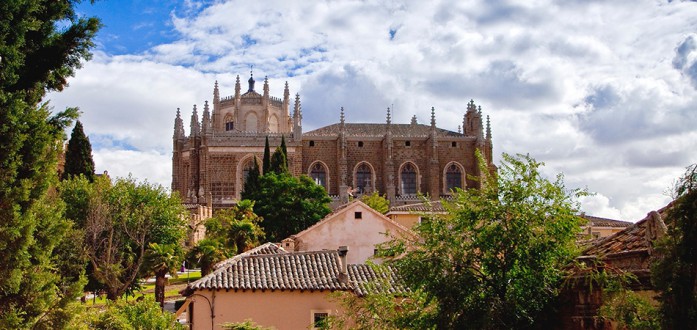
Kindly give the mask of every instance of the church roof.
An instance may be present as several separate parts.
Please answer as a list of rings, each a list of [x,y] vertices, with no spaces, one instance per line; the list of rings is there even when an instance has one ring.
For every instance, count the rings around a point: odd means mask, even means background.
[[[387,130],[387,124],[369,123],[345,123],[345,134],[349,136],[383,137]],[[390,124],[393,136],[398,137],[427,137],[431,131],[431,126],[422,124]],[[339,135],[341,128],[341,124],[337,123],[303,133],[303,137],[322,136],[330,136]],[[465,135],[444,129],[436,128],[437,137],[464,137]]]

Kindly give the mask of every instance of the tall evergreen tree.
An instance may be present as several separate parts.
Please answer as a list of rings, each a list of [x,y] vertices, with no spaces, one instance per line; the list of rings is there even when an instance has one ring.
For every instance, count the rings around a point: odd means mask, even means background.
[[[262,174],[266,174],[269,173],[270,165],[270,157],[271,159],[270,152],[270,148],[268,136],[266,136],[263,160],[262,169]]]
[[[69,141],[65,155],[65,161],[64,172],[61,174],[63,179],[69,178],[75,176],[84,175],[91,183],[94,179],[94,162],[92,158],[92,149],[89,139],[85,134],[83,130],[83,126],[79,120],[77,120]]]
[[[273,154],[271,158],[270,171],[271,172],[278,174],[284,173],[288,173],[287,160],[286,156],[281,147],[277,147]]]
[[[61,254],[63,243],[71,239],[71,224],[62,217],[64,204],[55,198],[55,194],[48,194],[49,187],[57,183],[57,157],[64,140],[64,130],[77,115],[76,108],[52,114],[47,104],[39,104],[47,91],[60,91],[83,60],[89,59],[92,40],[100,24],[97,18],[79,18],[73,9],[74,1],[23,0],[0,1],[0,84],[0,187],[0,258],[3,262],[0,272],[0,329],[37,328],[62,328],[70,317],[70,305],[82,289],[80,281],[75,282],[75,276],[64,273],[70,258]]]
[[[286,169],[289,168],[288,163],[288,156],[286,144],[284,135],[282,135],[281,145],[280,146],[281,150],[283,153],[285,161],[284,166]]]
[[[251,168],[248,175],[245,180],[243,192],[250,192],[258,190],[259,186],[259,179],[260,175],[257,160],[254,156],[253,164],[253,168]]]

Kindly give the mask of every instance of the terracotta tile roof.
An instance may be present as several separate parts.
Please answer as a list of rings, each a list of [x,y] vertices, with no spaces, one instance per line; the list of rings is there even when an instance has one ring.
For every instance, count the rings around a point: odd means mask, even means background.
[[[605,218],[598,217],[587,215],[582,215],[582,217],[590,221],[591,225],[595,227],[607,227],[626,228],[632,226],[633,224],[632,222],[616,220]]]
[[[342,282],[339,278],[341,264],[338,251],[331,251],[293,252],[294,253],[281,252],[276,254],[240,255],[225,262],[224,266],[189,285],[185,291],[190,293],[201,289],[254,290],[350,290],[361,296],[371,292],[382,292],[395,293],[404,292],[404,286],[400,284],[393,268],[387,266],[384,273],[376,271],[368,265],[347,265],[348,281]],[[373,284],[374,279],[380,279]]]
[[[247,251],[237,255],[229,259],[220,262],[213,267],[214,269],[218,269],[225,266],[235,262],[244,257],[256,255],[269,255],[287,253],[280,245],[273,243],[269,242]]]
[[[386,124],[370,123],[345,123],[346,136],[383,137],[387,129]],[[425,137],[429,136],[431,129],[430,125],[418,124],[414,125],[410,124],[391,124],[391,130],[394,137]],[[337,123],[303,133],[303,137],[322,136],[334,136],[338,135],[341,129],[341,124]],[[459,133],[443,129],[436,128],[437,135],[441,137],[465,137],[464,134]]]
[[[411,204],[404,205],[391,207],[388,213],[393,212],[446,212],[446,210],[442,205],[441,201],[433,201],[431,202],[426,202]]]
[[[407,291],[407,289],[397,275],[395,268],[388,266],[376,268],[365,264],[358,264],[354,265],[348,265],[348,271],[349,279],[354,286],[354,290],[358,296],[364,296],[370,293],[387,293],[397,295]]]
[[[582,254],[585,256],[599,256],[601,257],[633,252],[648,251],[651,246],[651,242],[656,234],[646,231],[656,231],[655,226],[665,226],[661,218],[665,218],[667,211],[672,205],[672,203],[656,211],[652,211],[643,219],[633,224],[625,229],[610,236],[596,240]]]

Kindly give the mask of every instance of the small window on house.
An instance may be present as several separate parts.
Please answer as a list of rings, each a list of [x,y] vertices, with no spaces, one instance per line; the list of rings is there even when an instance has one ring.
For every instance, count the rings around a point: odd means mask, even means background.
[[[409,147],[410,145],[411,147],[411,142],[409,141],[405,141],[405,146]]]
[[[451,147],[457,147],[457,142],[453,141],[452,143],[451,141]]]
[[[374,250],[373,256],[377,256],[379,251],[378,250],[376,247]]]
[[[362,219],[362,212],[355,212],[355,219]]]
[[[314,329],[318,329],[325,328],[328,326],[327,321],[328,323],[329,312],[328,311],[318,312],[313,311],[312,314],[312,322],[313,322],[312,326]]]
[[[358,147],[363,147],[364,144],[363,141],[359,141],[358,143]]]
[[[314,147],[315,145],[315,141],[311,140],[310,142],[309,140],[309,147]]]

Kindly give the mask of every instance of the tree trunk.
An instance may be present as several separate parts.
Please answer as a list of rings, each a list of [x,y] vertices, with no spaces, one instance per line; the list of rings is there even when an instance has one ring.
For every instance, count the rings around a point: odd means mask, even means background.
[[[167,270],[161,270],[156,272],[155,295],[155,300],[160,303],[161,308],[164,308],[165,289],[167,282],[165,275],[167,274]]]

